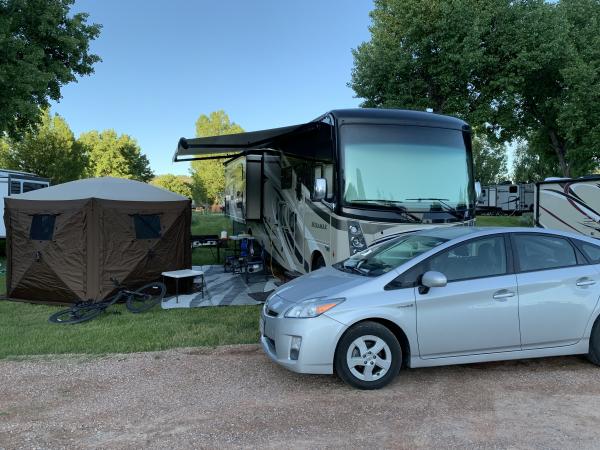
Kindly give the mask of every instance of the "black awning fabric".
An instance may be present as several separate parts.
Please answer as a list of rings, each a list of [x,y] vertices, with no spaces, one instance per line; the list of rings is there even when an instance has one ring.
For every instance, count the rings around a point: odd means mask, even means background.
[[[208,159],[226,159],[248,150],[259,149],[271,149],[293,154],[300,157],[321,158],[326,155],[326,160],[332,154],[331,145],[331,133],[330,126],[321,122],[310,122],[307,123],[271,129],[233,134],[189,139],[183,138],[179,140],[173,160],[175,162]],[[303,143],[302,148],[297,148],[299,142]]]

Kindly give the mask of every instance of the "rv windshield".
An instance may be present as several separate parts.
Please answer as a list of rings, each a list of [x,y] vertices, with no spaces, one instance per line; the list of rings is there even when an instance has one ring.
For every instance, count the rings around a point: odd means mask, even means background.
[[[458,130],[415,126],[377,125],[349,124],[341,127],[341,142],[344,164],[344,204],[353,207],[394,207],[407,213],[437,210],[446,211],[464,210],[473,207],[474,196],[470,165],[470,155],[465,146],[462,132]]]

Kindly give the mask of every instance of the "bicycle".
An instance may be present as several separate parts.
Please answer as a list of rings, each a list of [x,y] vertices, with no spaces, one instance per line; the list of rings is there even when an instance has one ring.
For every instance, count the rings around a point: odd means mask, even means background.
[[[149,283],[134,291],[125,288],[116,279],[111,279],[118,289],[117,293],[113,296],[101,302],[93,303],[88,301],[78,302],[68,309],[62,310],[49,316],[49,322],[53,323],[70,324],[80,323],[94,319],[108,308],[119,301],[125,300],[126,308],[133,313],[140,313],[149,310],[157,304],[161,302],[166,292],[166,286],[160,282]]]

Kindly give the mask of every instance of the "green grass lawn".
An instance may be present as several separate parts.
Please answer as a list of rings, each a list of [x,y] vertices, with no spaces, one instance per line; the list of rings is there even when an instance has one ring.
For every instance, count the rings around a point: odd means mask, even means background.
[[[525,214],[522,216],[477,216],[476,221],[476,226],[512,227],[529,227],[533,226],[533,220],[531,214]]]
[[[86,323],[71,325],[52,324],[48,322],[49,315],[59,309],[58,307],[4,301],[0,303],[0,358],[15,358],[32,355],[65,354],[69,353],[94,354],[121,353],[160,350],[179,347],[210,346],[251,343],[258,343],[258,324],[259,306],[232,306],[228,307],[163,310],[158,307],[143,314],[132,314],[122,305],[113,306],[107,312],[96,319]]]
[[[192,222],[191,229],[193,235],[211,234],[220,236],[221,230],[226,230],[230,236],[232,233],[232,224],[230,218],[224,215],[212,214],[203,214],[194,212],[192,215]],[[217,259],[217,252],[215,248],[195,248],[192,253],[192,265],[199,265],[218,264],[224,262],[224,252],[220,251],[220,260]]]
[[[222,230],[227,230],[230,235],[232,231],[231,219],[227,216],[220,214],[205,214],[196,212],[192,212],[191,234],[205,234],[203,235],[211,234],[220,235]]]

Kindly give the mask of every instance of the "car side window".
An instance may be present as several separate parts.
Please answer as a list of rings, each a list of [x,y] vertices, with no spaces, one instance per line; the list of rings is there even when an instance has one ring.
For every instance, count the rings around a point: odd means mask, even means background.
[[[514,244],[517,254],[517,259],[520,271],[534,271],[573,266],[577,265],[577,257],[574,248],[567,239],[555,236],[524,234],[513,235]]]
[[[426,264],[426,270],[431,270],[440,272],[444,274],[449,282],[470,279],[503,275],[507,273],[507,258],[503,236],[493,236],[469,241],[446,250],[430,258]]]
[[[584,241],[574,240],[575,244],[579,249],[592,264],[600,264],[600,246],[595,245]]]
[[[417,286],[418,281],[423,272],[423,264],[419,263],[406,271],[393,280],[387,285],[383,288],[386,290],[409,288]]]

